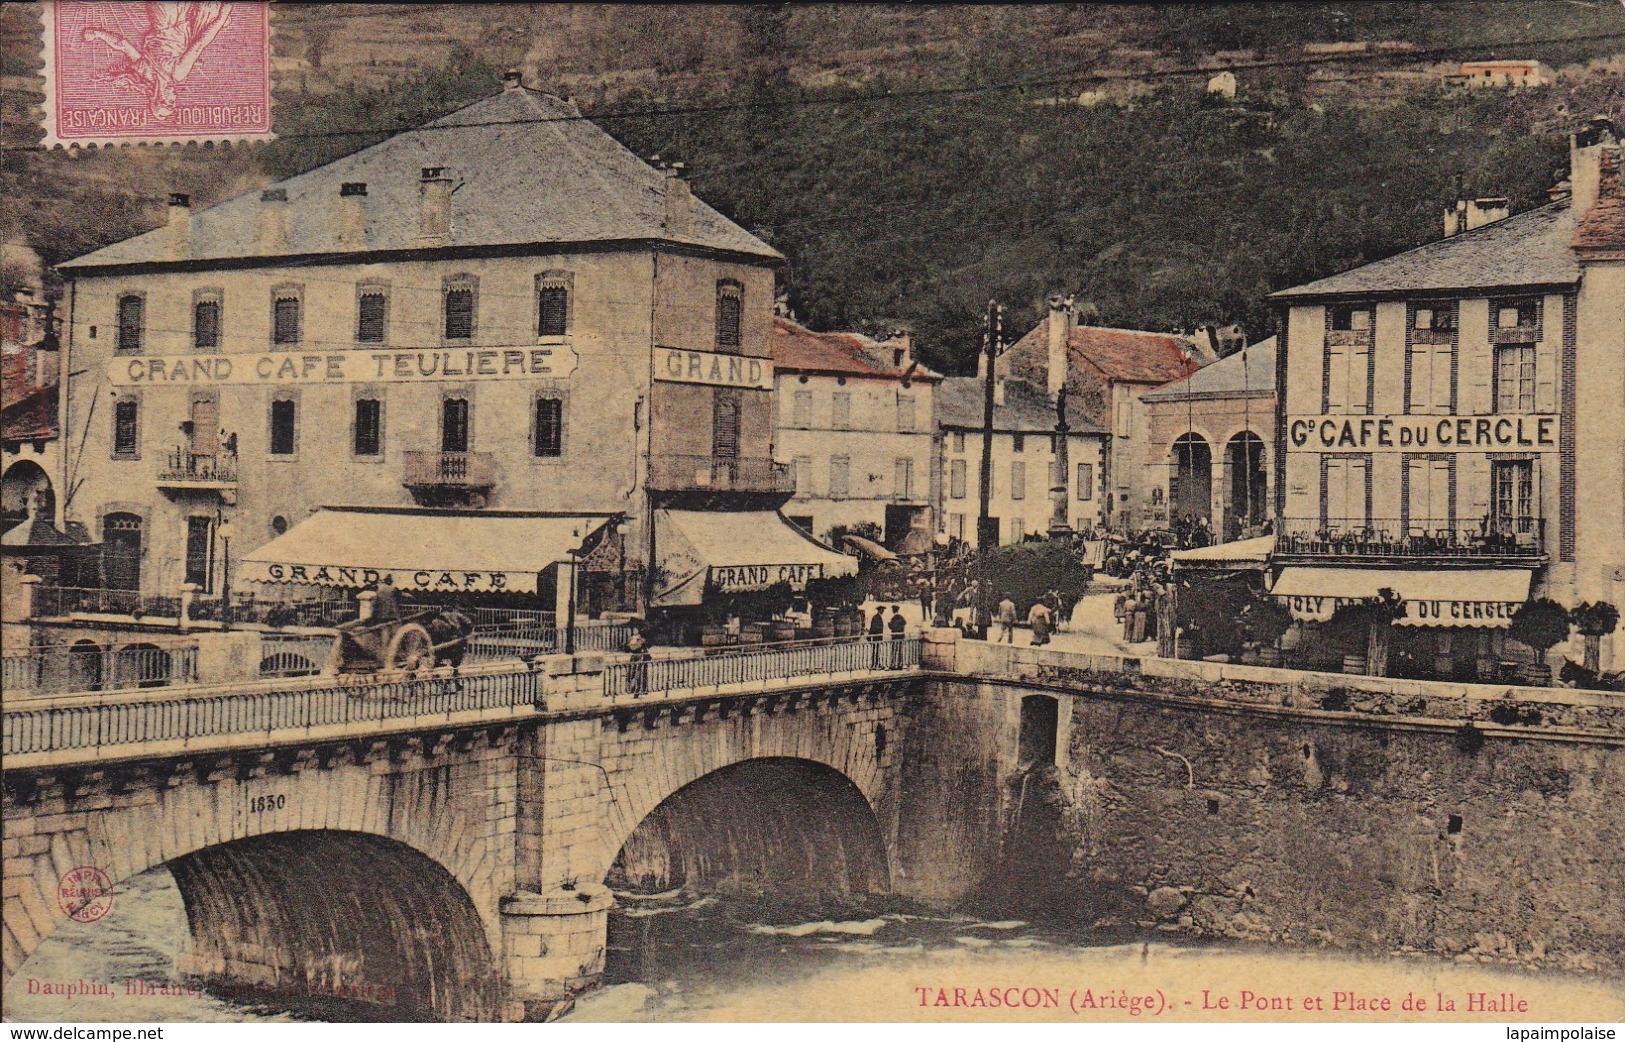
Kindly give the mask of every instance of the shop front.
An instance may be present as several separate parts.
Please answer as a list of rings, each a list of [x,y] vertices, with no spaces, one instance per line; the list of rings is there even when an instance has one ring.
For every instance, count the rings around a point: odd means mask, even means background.
[[[1464,681],[1501,680],[1512,666],[1505,633],[1518,609],[1527,602],[1533,578],[1532,569],[1431,568],[1426,569],[1287,566],[1272,585],[1270,593],[1300,624],[1298,663],[1309,668],[1337,669],[1366,653],[1369,622],[1346,610],[1367,604],[1386,588],[1400,597],[1399,615],[1392,620],[1387,674],[1400,677]]]

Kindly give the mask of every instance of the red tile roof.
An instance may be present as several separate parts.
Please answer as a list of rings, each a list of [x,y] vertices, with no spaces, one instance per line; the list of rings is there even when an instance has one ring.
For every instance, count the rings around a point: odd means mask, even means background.
[[[1620,156],[1617,150],[1602,155],[1597,200],[1580,221],[1571,243],[1573,249],[1589,258],[1602,259],[1625,259],[1625,195],[1621,188]]]
[[[0,429],[0,437],[7,441],[28,441],[57,437],[56,385],[34,386],[28,376],[34,351],[31,347],[13,349],[8,346],[0,358]]]
[[[1091,369],[1108,381],[1159,385],[1187,376],[1199,367],[1189,356],[1189,344],[1183,338],[1169,334],[1079,325],[1073,329],[1069,341],[1069,367]],[[1039,323],[1006,352],[1021,353],[1029,363],[1047,371],[1048,349],[1048,320]]]
[[[909,366],[898,367],[890,364],[887,347],[859,334],[814,332],[790,320],[781,317],[774,320],[771,353],[776,369],[795,372],[848,375],[886,379],[899,379]],[[939,374],[922,365],[916,365],[911,380],[934,381],[941,379]]]

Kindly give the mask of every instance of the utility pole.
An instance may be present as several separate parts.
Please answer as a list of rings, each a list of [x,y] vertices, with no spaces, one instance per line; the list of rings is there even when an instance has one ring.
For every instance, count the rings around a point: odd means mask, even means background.
[[[983,430],[979,488],[979,512],[977,526],[977,545],[979,553],[984,554],[996,548],[998,544],[997,522],[990,517],[990,499],[992,479],[992,447],[995,401],[995,362],[1003,350],[1002,335],[1002,317],[1004,309],[996,300],[990,300],[987,307],[983,344],[985,371]]]

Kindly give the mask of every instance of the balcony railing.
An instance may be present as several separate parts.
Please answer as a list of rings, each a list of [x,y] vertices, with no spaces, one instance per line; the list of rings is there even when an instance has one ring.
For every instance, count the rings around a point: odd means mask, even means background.
[[[1543,556],[1544,519],[1525,517],[1521,518],[1486,518],[1475,521],[1439,519],[1288,519],[1283,522],[1274,551],[1278,555],[1363,558],[1456,558],[1475,559],[1494,558],[1537,559]]]
[[[650,457],[647,487],[659,491],[707,491],[795,493],[795,478],[792,466],[763,458],[731,459],[692,455],[661,455]]]
[[[1360,347],[1365,346],[1369,343],[1370,333],[1368,329],[1352,329],[1348,330],[1327,330],[1327,345],[1335,347]]]
[[[489,453],[457,452],[405,451],[404,455],[404,472],[402,483],[409,487],[439,487],[475,490],[489,490],[497,484],[494,457]]]
[[[168,453],[161,464],[157,480],[160,485],[210,487],[234,486],[238,483],[237,456],[229,454],[197,454],[184,447],[177,447]]]
[[[1498,344],[1512,344],[1535,343],[1539,338],[1539,326],[1531,323],[1497,328],[1494,332],[1494,341]]]

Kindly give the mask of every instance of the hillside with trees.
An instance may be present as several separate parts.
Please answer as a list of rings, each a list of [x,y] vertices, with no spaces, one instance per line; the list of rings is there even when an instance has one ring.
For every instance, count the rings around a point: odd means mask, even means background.
[[[1515,210],[1538,204],[1565,161],[1566,133],[1581,116],[1621,111],[1625,8],[1585,2],[1006,8],[809,6],[667,8],[276,5],[277,134],[271,146],[211,150],[126,148],[76,154],[36,150],[38,12],[8,4],[0,18],[4,41],[5,229],[55,263],[161,223],[164,194],[181,189],[204,206],[359,148],[496,90],[501,68],[520,65],[529,83],[574,94],[586,113],[640,154],[685,163],[697,193],[788,255],[784,283],[799,317],[816,328],[913,327],[927,361],[953,371],[970,369],[986,300],[1005,301],[1012,338],[1034,321],[1044,293],[1063,288],[1094,307],[1104,323],[1160,330],[1239,320],[1257,337],[1269,331],[1266,293],[1438,237],[1442,208],[1457,193],[1510,196]],[[1438,75],[1465,47],[1481,58],[1503,40],[1575,39],[1516,51],[1562,67],[1558,86],[1528,91],[1447,89]],[[1209,69],[1238,67],[1238,97],[1228,101],[1203,91]],[[1304,45],[1351,42],[1387,49],[1306,57]]]

